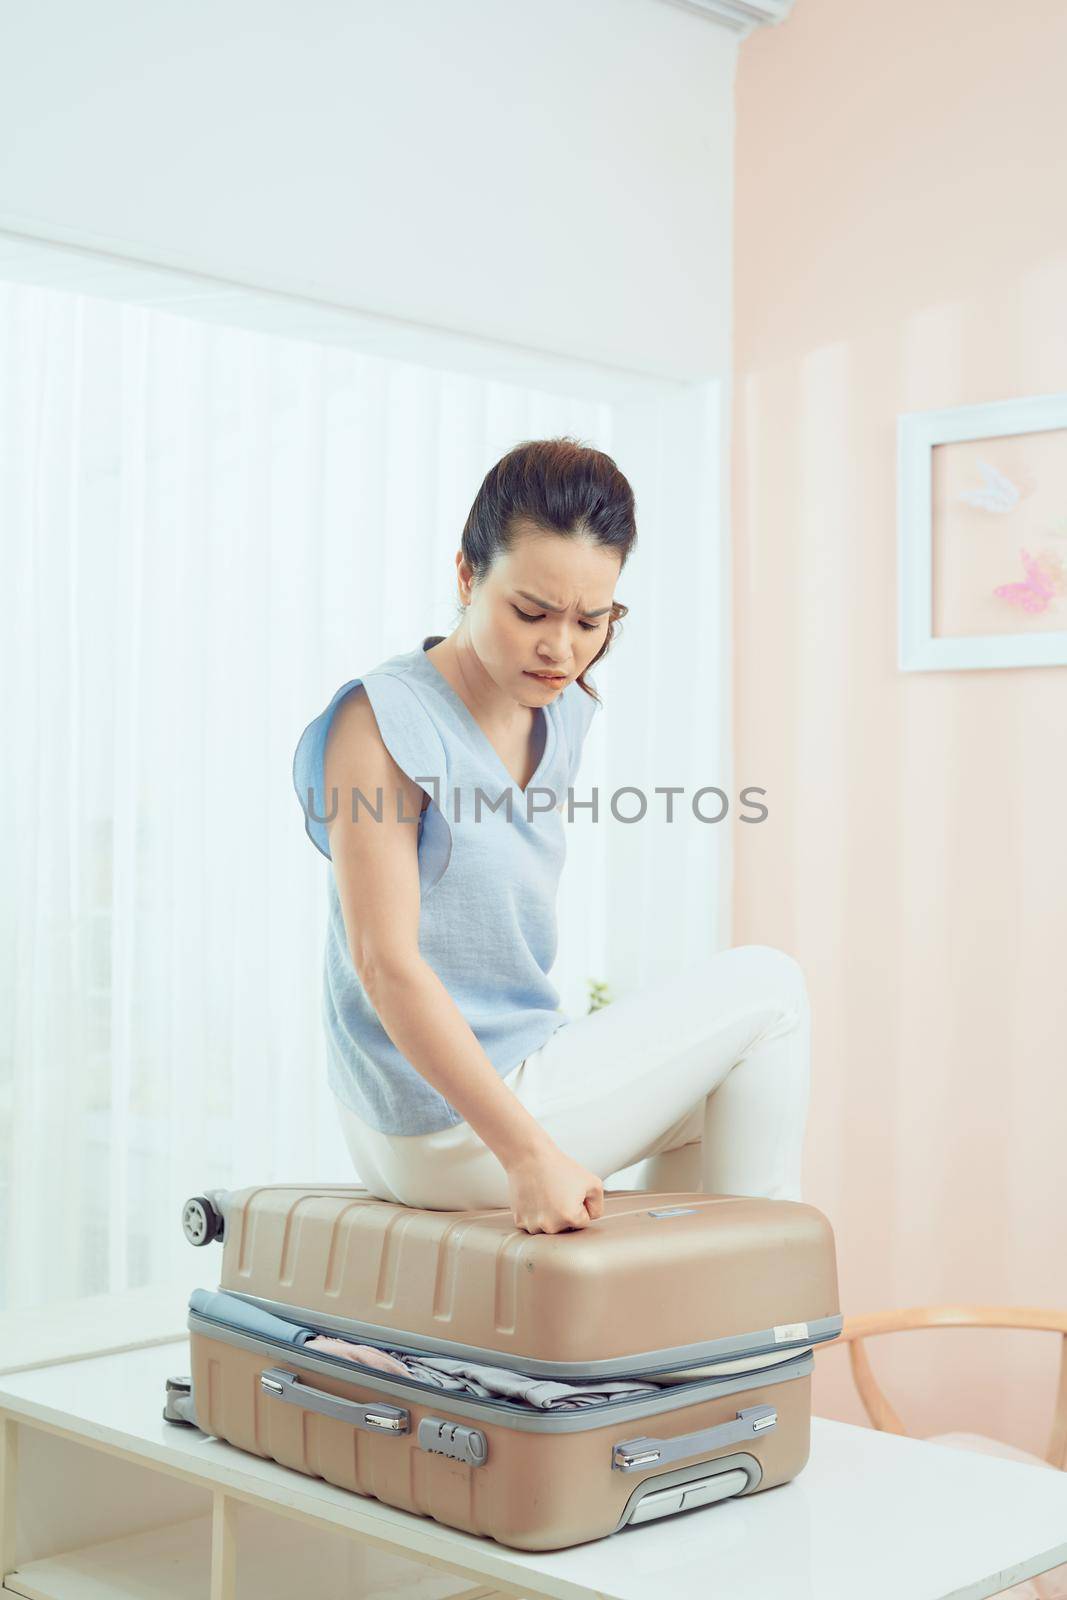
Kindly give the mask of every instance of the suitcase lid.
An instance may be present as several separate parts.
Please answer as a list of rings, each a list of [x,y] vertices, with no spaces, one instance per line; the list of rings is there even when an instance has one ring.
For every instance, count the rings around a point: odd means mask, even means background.
[[[547,1377],[621,1376],[807,1347],[836,1337],[841,1327],[833,1231],[824,1213],[805,1203],[746,1196],[606,1190],[603,1216],[586,1227],[557,1234],[530,1234],[516,1227],[510,1208],[460,1212],[417,1209],[382,1201],[357,1186],[272,1185],[219,1196],[224,1219],[223,1258],[219,1286],[267,1309],[351,1337],[480,1359]]]

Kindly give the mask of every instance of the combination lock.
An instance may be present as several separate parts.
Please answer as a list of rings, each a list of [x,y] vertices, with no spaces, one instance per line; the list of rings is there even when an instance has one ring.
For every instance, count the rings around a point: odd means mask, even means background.
[[[432,1453],[440,1453],[474,1466],[481,1466],[487,1460],[487,1441],[484,1434],[479,1430],[433,1417],[425,1417],[418,1423],[417,1440],[420,1447]]]

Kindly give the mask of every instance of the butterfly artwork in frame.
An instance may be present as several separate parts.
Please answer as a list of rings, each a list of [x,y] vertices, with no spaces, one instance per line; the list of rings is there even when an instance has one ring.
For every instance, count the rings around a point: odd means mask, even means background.
[[[1031,556],[1025,549],[1020,549],[1020,555],[1026,574],[1025,580],[998,585],[993,590],[993,595],[1031,614],[1047,611],[1054,597],[1065,593],[1065,576],[1062,558],[1054,552],[1047,551],[1036,557]]]
[[[898,418],[898,665],[904,671],[1056,665],[1067,665],[1067,395],[1057,394],[929,412],[906,413]]]

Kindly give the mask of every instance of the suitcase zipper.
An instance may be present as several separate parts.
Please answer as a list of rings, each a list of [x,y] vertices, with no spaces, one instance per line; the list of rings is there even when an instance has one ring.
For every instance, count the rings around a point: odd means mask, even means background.
[[[539,1370],[536,1360],[529,1375],[552,1380],[581,1382],[584,1378],[597,1377],[606,1381],[657,1377],[694,1366],[723,1364],[782,1353],[784,1359],[796,1359],[814,1347],[837,1339],[843,1325],[843,1316],[838,1313],[824,1319],[832,1325],[827,1330],[814,1333],[808,1323],[783,1324],[772,1329],[773,1340],[733,1354],[722,1354],[717,1358],[691,1354],[669,1363],[642,1365],[639,1373],[633,1370],[561,1373]],[[439,1350],[406,1346],[391,1338],[387,1344],[381,1337],[364,1333],[357,1323],[351,1327],[313,1327],[315,1333],[344,1339],[384,1350],[397,1349],[417,1357],[444,1354],[520,1372],[526,1370],[508,1359],[494,1360],[495,1351]],[[302,1327],[312,1327],[310,1318],[285,1315],[291,1308],[261,1297],[220,1289],[218,1293],[233,1294],[237,1300]],[[770,1363],[766,1370],[773,1370],[779,1363]]]
[[[460,1390],[448,1390],[412,1377],[402,1377],[330,1352],[306,1349],[306,1345],[294,1345],[265,1331],[250,1332],[205,1312],[190,1310],[190,1319],[211,1324],[288,1352],[291,1358],[307,1357],[328,1362],[352,1375],[354,1382],[360,1375],[368,1374],[393,1384],[411,1387],[420,1393],[460,1401],[472,1401],[508,1412],[530,1415],[540,1409],[514,1401],[469,1395]],[[630,1405],[652,1396],[650,1392],[615,1396],[586,1409],[599,1413],[610,1408]],[[743,1374],[730,1373],[718,1378],[712,1376],[693,1379],[690,1383],[668,1386],[667,1392],[681,1394],[692,1388],[702,1388],[709,1384],[725,1383]],[[770,1376],[781,1366],[788,1366],[797,1360],[797,1353],[793,1352],[781,1361],[758,1371]],[[292,1323],[294,1327],[311,1328],[313,1334],[337,1337],[335,1330],[319,1328],[305,1321]],[[385,1347],[370,1347],[397,1350],[421,1359],[427,1351],[412,1350],[398,1343]],[[550,1408],[544,1408],[544,1415],[551,1415]]]

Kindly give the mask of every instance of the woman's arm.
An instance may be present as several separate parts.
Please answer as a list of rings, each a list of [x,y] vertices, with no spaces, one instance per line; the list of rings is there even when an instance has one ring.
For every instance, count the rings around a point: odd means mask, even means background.
[[[559,1231],[559,1227],[582,1226],[602,1212],[602,1181],[561,1152],[541,1126],[506,1087],[444,984],[422,956],[418,944],[420,901],[416,822],[397,820],[399,791],[401,817],[418,818],[425,792],[393,760],[383,742],[368,698],[361,685],[343,700],[332,720],[324,758],[325,793],[336,788],[341,801],[327,831],[351,960],[387,1034],[407,1061],[455,1107],[508,1171],[518,1224],[534,1231]],[[351,822],[351,793],[357,786],[373,805],[380,786],[383,800],[380,824],[361,806],[358,823]]]

